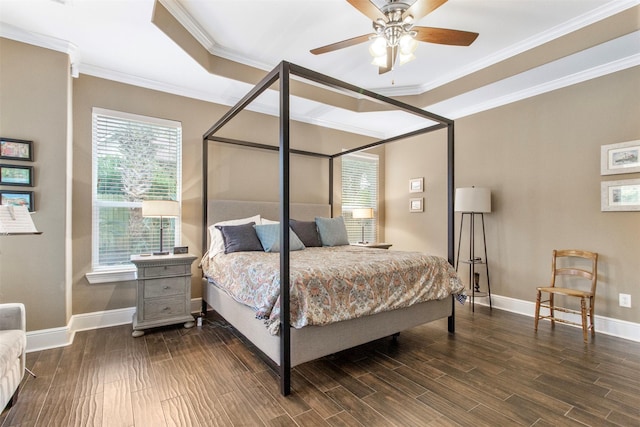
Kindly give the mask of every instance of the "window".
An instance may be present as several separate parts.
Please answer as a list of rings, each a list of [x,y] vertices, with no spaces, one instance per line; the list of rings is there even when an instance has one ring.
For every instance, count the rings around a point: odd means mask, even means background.
[[[377,234],[378,178],[378,156],[364,153],[355,153],[342,156],[342,211],[349,237],[349,241],[353,243],[362,241],[363,226],[364,228],[364,240],[370,242],[377,242]],[[353,219],[352,214],[353,210],[359,208],[374,208],[374,219]]]
[[[147,253],[160,250],[160,218],[142,218],[142,200],[172,200],[180,202],[181,194],[181,124],[177,122],[94,108],[92,117],[93,161],[93,174],[92,191],[93,217],[92,264],[93,270],[121,270],[131,268],[130,259],[131,254]],[[180,233],[180,218],[163,218],[164,248],[179,245]],[[89,280],[93,283],[112,280]]]

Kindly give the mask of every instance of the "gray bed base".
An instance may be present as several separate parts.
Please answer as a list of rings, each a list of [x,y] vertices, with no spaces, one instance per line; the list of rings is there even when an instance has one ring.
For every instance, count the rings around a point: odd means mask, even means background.
[[[295,366],[324,356],[400,332],[407,329],[442,318],[452,316],[453,306],[452,297],[442,300],[430,301],[405,308],[323,326],[309,326],[299,329],[291,328],[291,366]],[[255,312],[250,308],[235,301],[223,291],[203,278],[202,285],[203,313],[210,307],[214,310],[278,365],[280,365],[280,337],[271,335],[261,320],[255,318]],[[279,218],[279,202],[262,202],[211,200],[208,206],[208,224],[226,220],[253,216],[259,214],[264,218],[273,220]],[[317,204],[290,204],[291,219],[312,220],[317,216],[331,217],[331,205]]]

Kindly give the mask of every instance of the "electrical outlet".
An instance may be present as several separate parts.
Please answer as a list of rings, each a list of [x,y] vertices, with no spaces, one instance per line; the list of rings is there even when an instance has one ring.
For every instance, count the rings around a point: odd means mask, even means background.
[[[619,306],[624,307],[631,308],[631,295],[629,294],[624,294],[620,293],[619,296]]]

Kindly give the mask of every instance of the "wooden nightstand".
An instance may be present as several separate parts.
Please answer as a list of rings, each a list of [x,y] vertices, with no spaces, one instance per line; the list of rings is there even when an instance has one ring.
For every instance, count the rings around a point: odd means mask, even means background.
[[[184,328],[190,328],[194,326],[194,319],[190,312],[191,300],[191,264],[197,257],[190,254],[182,254],[180,255],[146,256],[135,255],[131,256],[131,261],[137,268],[137,297],[136,312],[133,317],[133,337],[139,337],[144,335],[144,329],[184,322]]]
[[[357,246],[365,247],[369,248],[388,249],[392,246],[392,244],[386,243],[385,243],[353,243],[350,245]]]

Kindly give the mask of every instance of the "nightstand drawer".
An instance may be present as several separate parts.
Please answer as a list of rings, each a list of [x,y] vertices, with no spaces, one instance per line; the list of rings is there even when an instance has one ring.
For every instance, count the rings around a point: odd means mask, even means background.
[[[144,286],[144,299],[176,295],[184,295],[186,290],[186,282],[191,278],[184,278],[186,279],[179,278],[177,281],[176,278],[161,278],[157,279],[146,279]]]
[[[190,265],[182,264],[177,265],[155,266],[145,267],[142,269],[143,277],[148,278],[148,277],[171,276],[191,274]]]
[[[183,315],[186,313],[185,304],[185,299],[182,295],[177,297],[153,299],[144,302],[144,316],[145,320],[150,320],[170,317],[176,315]]]

